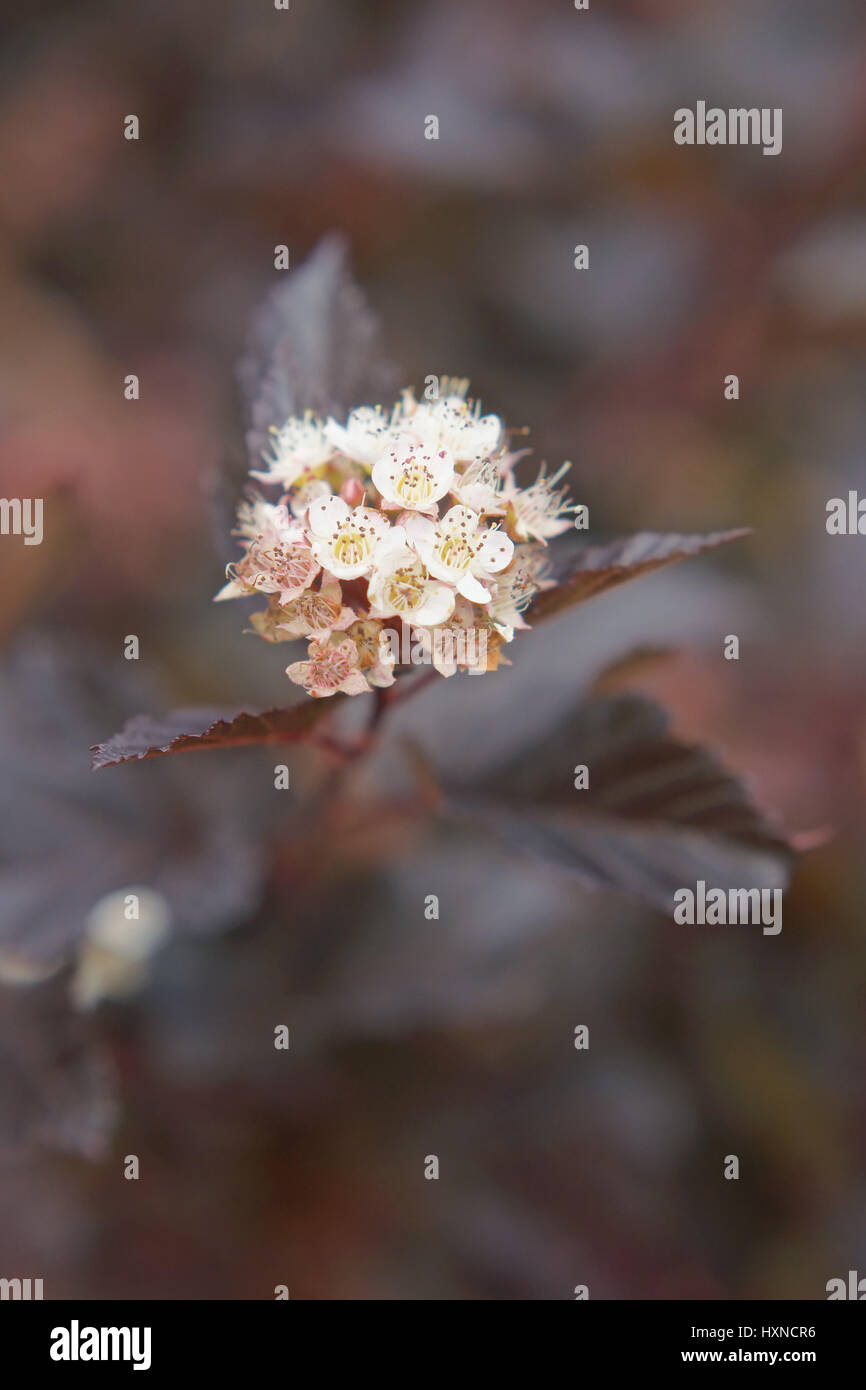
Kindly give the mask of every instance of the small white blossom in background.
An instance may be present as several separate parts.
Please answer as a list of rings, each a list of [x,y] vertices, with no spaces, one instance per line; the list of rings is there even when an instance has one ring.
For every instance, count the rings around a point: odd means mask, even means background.
[[[565,464],[551,477],[547,477],[543,464],[535,483],[526,488],[518,488],[511,480],[504,491],[504,499],[508,505],[515,535],[520,540],[536,539],[543,543],[567,530],[571,524],[569,514],[576,510],[575,504],[568,500],[567,489],[555,487],[571,465]]]
[[[166,941],[171,928],[171,908],[161,893],[145,887],[133,887],[110,893],[101,899],[90,912],[70,989],[73,1001],[77,1008],[87,1010],[106,999],[122,999],[134,993],[148,978],[150,960]]]
[[[527,624],[522,615],[537,591],[550,586],[545,563],[546,542],[569,528],[575,507],[560,482],[570,464],[548,477],[544,465],[530,487],[518,486],[513,465],[526,450],[511,452],[504,422],[467,398],[467,382],[443,378],[440,399],[419,402],[408,388],[391,410],[375,404],[353,410],[344,423],[307,414],[273,425],[264,468],[250,473],[262,485],[280,489],[275,502],[257,494],[240,504],[237,531],[244,553],[230,567],[218,600],[257,595],[268,598],[268,607],[252,616],[252,631],[270,643],[307,639],[307,657],[287,666],[287,676],[314,697],[359,693],[394,683],[398,632],[405,626],[441,674],[494,671],[504,659],[501,649]]]

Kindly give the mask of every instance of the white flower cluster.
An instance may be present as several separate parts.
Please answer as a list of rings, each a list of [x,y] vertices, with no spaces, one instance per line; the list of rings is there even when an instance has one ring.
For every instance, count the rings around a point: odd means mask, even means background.
[[[314,696],[361,692],[392,683],[406,628],[444,676],[458,669],[493,670],[502,658],[499,651],[526,623],[521,615],[544,580],[544,550],[547,540],[568,528],[573,507],[557,484],[569,465],[547,478],[544,467],[530,488],[518,487],[503,421],[466,399],[467,382],[444,379],[438,399],[417,401],[409,389],[390,413],[368,405],[352,411],[345,424],[307,414],[273,429],[266,467],[250,476],[281,491],[275,504],[258,495],[240,505],[238,532],[245,554],[228,569],[228,582],[216,597],[222,599],[258,594],[269,596],[268,609],[253,616],[254,631],[271,642],[309,639],[308,659],[288,666],[287,675]],[[483,643],[443,642],[443,636],[465,637],[469,632],[483,632]]]

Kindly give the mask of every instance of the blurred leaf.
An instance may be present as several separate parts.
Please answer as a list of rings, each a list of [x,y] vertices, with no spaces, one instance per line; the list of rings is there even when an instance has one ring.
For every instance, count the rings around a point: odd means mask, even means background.
[[[598,673],[592,683],[591,690],[592,695],[608,695],[619,691],[637,676],[641,676],[667,661],[676,654],[677,649],[673,647],[645,645],[636,647],[608,664]]]
[[[357,405],[377,402],[392,385],[393,373],[381,356],[378,325],[362,294],[347,271],[345,243],[338,236],[325,237],[300,269],[287,272],[254,315],[245,353],[238,365],[238,376],[249,414],[250,427],[246,437],[252,467],[259,467],[270,427],[282,425],[289,416],[311,410],[319,414],[343,415]]]
[[[303,741],[320,719],[329,712],[329,704],[324,701],[309,701],[287,709],[274,709],[257,714],[241,711],[224,711],[202,708],[179,709],[162,716],[138,715],[129,720],[120,732],[105,742],[92,747],[94,770],[127,762],[195,749],[260,744],[278,744]],[[329,703],[333,707],[335,696]]]
[[[573,541],[550,550],[557,587],[543,592],[533,602],[528,615],[535,621],[543,620],[629,580],[751,534],[748,527],[704,535],[686,535],[645,532],[603,544],[575,549]]]
[[[514,848],[570,873],[590,887],[620,888],[668,910],[675,890],[702,878],[711,886],[784,886],[795,854],[789,842],[752,803],[743,784],[705,749],[682,743],[669,734],[666,714],[651,702],[633,695],[587,700],[564,729],[524,753],[498,775],[482,797],[460,792],[452,803],[484,823]],[[589,787],[576,790],[574,769],[581,764],[589,768]]]
[[[23,990],[0,988],[0,1151],[14,1156],[41,1144],[96,1160],[105,1153],[115,1122],[114,1075],[108,1060],[96,1047],[84,1022],[71,1012],[60,982],[39,988]]]
[[[39,639],[19,640],[0,663],[0,978],[35,979],[68,960],[80,941],[89,912],[106,895],[139,884],[165,896],[178,930],[202,932],[226,929],[248,918],[260,900],[265,864],[259,838],[264,825],[274,825],[273,780],[265,768],[250,769],[248,756],[200,760],[193,768],[176,759],[161,769],[119,769],[109,778],[93,779],[87,749],[106,722],[118,724],[131,702],[160,695],[139,673],[77,636],[73,641]]]

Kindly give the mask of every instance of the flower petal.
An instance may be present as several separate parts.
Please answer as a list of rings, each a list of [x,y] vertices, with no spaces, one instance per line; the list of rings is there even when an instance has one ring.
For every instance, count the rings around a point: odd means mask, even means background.
[[[309,527],[315,536],[322,537],[331,535],[338,524],[349,516],[351,510],[346,502],[338,496],[332,494],[326,497],[316,498],[310,503],[309,512]]]
[[[433,626],[445,622],[452,614],[455,604],[455,590],[443,583],[431,582],[426,589],[424,600],[412,615],[412,621],[427,626]]]
[[[286,674],[292,682],[306,687],[309,680],[313,664],[309,661],[300,661],[291,664],[286,669]]]
[[[453,535],[461,533],[468,537],[473,536],[477,529],[479,521],[478,513],[463,505],[458,504],[451,507],[443,516],[439,524],[440,531]]]
[[[341,692],[351,695],[366,693],[370,692],[370,686],[364,674],[359,671],[353,671],[342,683],[339,688]],[[336,690],[330,690],[326,692],[312,692],[323,694],[335,694]]]
[[[482,538],[477,550],[477,560],[483,570],[489,573],[496,573],[506,568],[512,560],[514,553],[514,542],[501,530],[490,529]]]
[[[490,601],[491,593],[470,573],[466,573],[457,586],[457,592],[472,602],[485,605]]]
[[[237,580],[229,580],[218,592],[214,597],[214,601],[222,601],[239,597],[245,597],[249,595],[249,590],[244,588]]]

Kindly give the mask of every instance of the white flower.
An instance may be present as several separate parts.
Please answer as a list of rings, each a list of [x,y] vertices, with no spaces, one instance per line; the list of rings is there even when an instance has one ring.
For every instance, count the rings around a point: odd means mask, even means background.
[[[244,503],[239,514],[239,531],[247,540],[245,553],[240,561],[227,567],[228,581],[214,598],[218,601],[260,593],[279,594],[281,604],[295,598],[311,585],[319,572],[320,565],[314,556],[304,526],[289,516],[286,506],[272,506],[261,501]]]
[[[325,639],[311,639],[308,646],[308,660],[291,664],[285,671],[290,680],[304,687],[309,694],[317,698],[326,698],[338,693],[355,694],[369,692],[369,683],[359,667],[359,648],[349,636],[334,637]]]
[[[508,643],[513,639],[515,629],[525,629],[529,627],[522,615],[540,588],[537,577],[538,565],[535,555],[525,555],[521,552],[534,547],[519,547],[514,565],[496,581],[495,593],[488,606],[488,614],[494,625]]]
[[[494,514],[501,513],[505,510],[501,503],[501,475],[496,462],[491,459],[477,458],[460,474],[456,474],[451,487],[451,493],[459,502],[481,514]]]
[[[392,527],[382,513],[363,506],[352,509],[340,496],[316,499],[309,507],[308,524],[313,536],[312,549],[317,562],[335,577],[341,579],[359,578],[369,573],[379,554],[405,543],[405,534],[400,527]]]
[[[450,677],[460,669],[481,673],[498,668],[501,638],[479,614],[472,604],[458,596],[453,614],[447,622],[434,627],[413,629],[413,635],[436,670],[445,677]]]
[[[503,495],[514,515],[513,529],[519,540],[536,539],[543,542],[568,530],[571,523],[567,514],[576,511],[575,504],[567,499],[567,489],[555,486],[572,465],[566,462],[554,475],[548,478],[542,465],[536,482],[526,489],[520,489],[514,481],[513,475],[509,475]]]
[[[229,568],[219,599],[252,594],[268,595],[267,608],[249,619],[256,634],[274,644],[305,636],[311,641],[306,660],[288,667],[288,676],[317,698],[393,684],[401,655],[392,642],[401,624],[419,638],[440,673],[496,671],[516,631],[527,626],[523,613],[537,591],[555,586],[547,541],[569,528],[575,508],[560,481],[570,464],[548,477],[545,464],[527,489],[515,482],[515,465],[527,450],[512,450],[503,420],[467,398],[468,381],[438,377],[436,398],[417,400],[409,387],[393,407],[370,404],[324,422],[310,411],[272,430],[266,470],[252,476],[283,487],[278,506],[252,496],[239,509],[243,557]]]
[[[251,476],[267,483],[278,482],[288,489],[296,484],[300,479],[326,464],[334,455],[334,447],[326,436],[325,428],[321,420],[308,412],[303,418],[290,417],[280,429],[271,428],[273,454],[262,454],[268,466],[268,471],[251,471]]]
[[[299,519],[303,519],[306,512],[311,503],[318,498],[330,496],[332,490],[327,482],[323,479],[313,477],[308,479],[292,489],[288,499],[288,503],[294,516]]]
[[[396,658],[388,639],[389,634],[384,631],[380,622],[370,619],[355,622],[349,630],[348,634],[357,647],[359,661],[359,666],[370,686],[384,688],[393,685],[395,680],[394,669]]]
[[[413,511],[435,511],[435,504],[450,491],[454,472],[454,459],[443,444],[424,442],[416,433],[400,432],[373,467],[371,480],[383,498],[383,506]]]
[[[406,622],[424,625],[434,625],[445,621],[454,610],[455,592],[448,584],[430,578],[417,554],[407,545],[399,549],[388,552],[379,560],[368,582],[368,594],[371,607],[371,615],[375,618],[399,617]]]
[[[290,540],[298,538],[299,532],[293,525],[288,509],[285,504],[271,504],[260,496],[243,499],[238,508],[238,525],[234,533],[251,540],[259,536],[266,536],[275,540]]]
[[[514,544],[505,533],[495,528],[483,529],[479,526],[480,519],[477,513],[468,507],[457,505],[451,508],[437,525],[425,517],[414,516],[407,519],[406,528],[412,544],[423,560],[430,575],[454,586],[459,594],[474,603],[487,604],[492,596],[479,580],[479,576],[488,577],[506,568],[513,557]]]
[[[275,605],[274,600],[266,613],[255,615],[251,619],[254,629],[269,641],[280,641],[303,636],[322,638],[329,636],[332,631],[344,630],[355,621],[356,615],[352,609],[342,604],[341,588],[338,581],[324,578],[319,591],[307,590],[285,605]]]
[[[391,439],[391,430],[393,419],[386,416],[380,407],[363,406],[354,410],[349,414],[345,428],[330,416],[324,427],[325,436],[333,447],[349,458],[370,467],[377,462]]]
[[[503,434],[502,420],[495,415],[480,416],[480,404],[471,405],[461,396],[452,394],[436,401],[419,403],[409,421],[410,426],[426,439],[438,439],[458,461],[468,461],[480,457],[488,457],[497,450]]]

